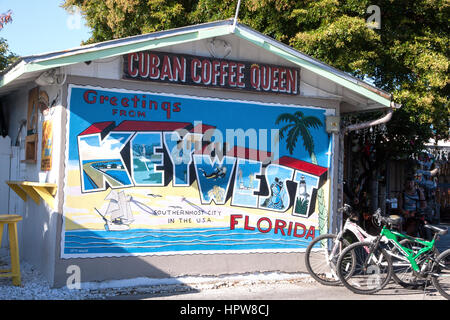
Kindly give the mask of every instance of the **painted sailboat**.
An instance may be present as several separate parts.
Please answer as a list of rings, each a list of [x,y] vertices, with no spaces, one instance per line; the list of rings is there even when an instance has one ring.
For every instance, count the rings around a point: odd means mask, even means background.
[[[108,231],[118,231],[129,230],[131,224],[134,220],[130,204],[131,196],[126,195],[124,191],[119,192],[112,190],[107,196],[104,200],[110,200],[105,214],[101,214],[97,209],[97,212],[101,215],[105,222],[105,229]]]

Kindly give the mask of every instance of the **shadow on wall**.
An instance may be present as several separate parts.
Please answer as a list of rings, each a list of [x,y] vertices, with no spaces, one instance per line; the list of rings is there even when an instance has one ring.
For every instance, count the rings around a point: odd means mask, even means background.
[[[156,286],[160,285],[181,287],[183,291],[195,292],[197,291],[147,261],[141,256],[130,256],[127,248],[141,246],[152,238],[151,231],[146,235],[132,229],[120,231],[94,230],[88,230],[72,221],[65,221],[71,224],[72,231],[65,231],[65,239],[61,242],[62,218],[57,236],[57,246],[54,281],[53,287],[58,288],[66,286],[73,287],[79,281],[82,289],[120,288],[146,286]],[[101,253],[106,247],[116,255],[127,254],[127,256],[112,257]],[[66,254],[74,254],[75,258],[61,258],[61,249]],[[164,257],[155,256],[156,263]],[[92,257],[79,258],[85,254]]]

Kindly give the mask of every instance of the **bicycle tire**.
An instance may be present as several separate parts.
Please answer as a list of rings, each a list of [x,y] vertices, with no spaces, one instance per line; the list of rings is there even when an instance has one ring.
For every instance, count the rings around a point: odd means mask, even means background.
[[[373,244],[370,242],[359,242],[351,245],[343,250],[337,262],[337,268],[338,274],[343,285],[348,289],[357,294],[373,294],[383,289],[387,284],[391,278],[392,272],[392,263],[390,257],[385,250],[379,247],[371,249]],[[381,254],[381,263],[379,263],[373,259],[369,259],[369,265],[365,266],[365,262],[368,258],[372,258],[374,256],[367,254],[372,251],[378,260]],[[353,270],[351,274],[347,274],[349,266],[349,263],[353,264],[349,267]],[[363,288],[363,284],[367,284],[367,288]],[[380,275],[385,277],[380,281]],[[346,264],[342,262],[347,261]]]
[[[310,275],[318,282],[323,285],[333,286],[337,286],[341,284],[340,280],[336,273],[336,268],[332,264],[337,262],[339,255],[345,247],[349,246],[349,242],[343,238],[339,245],[337,254],[333,261],[328,260],[328,252],[332,250],[337,240],[337,235],[333,234],[325,234],[314,238],[308,246],[305,252],[305,266]],[[325,240],[326,247],[319,243]],[[316,247],[320,245],[320,249]],[[319,250],[312,250],[317,249]]]
[[[392,263],[393,267],[392,277],[393,281],[401,286],[406,289],[422,289],[426,287],[429,283],[429,281],[420,277],[414,272],[410,263],[408,262],[404,262],[404,266],[396,266],[395,260],[391,258]],[[408,245],[412,246],[413,245],[421,245],[409,239],[404,239],[399,242],[402,246],[408,247]],[[437,255],[435,256],[439,255],[439,251],[434,247],[433,252]],[[394,247],[393,251],[398,250],[398,249]],[[418,251],[421,248],[417,248]]]
[[[437,263],[433,271],[433,272],[438,274],[436,275],[432,275],[432,282],[434,286],[439,292],[442,296],[449,300],[450,300],[450,249],[447,249],[439,255],[437,259]]]

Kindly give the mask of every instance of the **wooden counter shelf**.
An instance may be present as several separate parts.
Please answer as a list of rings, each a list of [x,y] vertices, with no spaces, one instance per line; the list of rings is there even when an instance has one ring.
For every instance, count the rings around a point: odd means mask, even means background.
[[[44,183],[28,181],[6,181],[6,183],[23,201],[27,202],[27,195],[37,204],[39,204],[41,197],[53,210],[54,206],[54,197],[56,194],[57,189],[57,185],[52,183]]]

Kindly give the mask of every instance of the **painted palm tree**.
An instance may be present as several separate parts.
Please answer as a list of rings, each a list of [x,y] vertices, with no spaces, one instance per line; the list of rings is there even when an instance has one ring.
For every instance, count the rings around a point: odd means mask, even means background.
[[[275,122],[277,125],[284,121],[288,123],[279,130],[279,138],[283,140],[286,134],[286,145],[289,152],[292,155],[297,143],[299,137],[301,137],[303,141],[303,146],[309,154],[313,164],[317,165],[318,163],[314,150],[314,140],[309,130],[311,127],[316,129],[323,126],[322,121],[316,117],[312,116],[306,116],[300,111],[296,111],[294,114],[284,113],[278,116]],[[319,226],[320,235],[328,232],[328,215],[325,203],[325,198],[323,188],[318,189]]]

